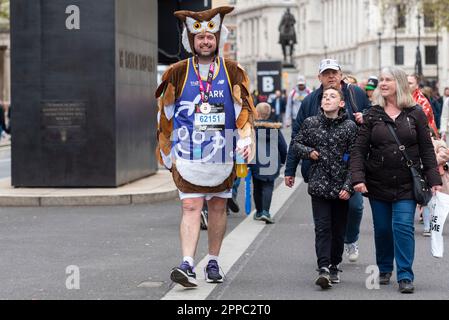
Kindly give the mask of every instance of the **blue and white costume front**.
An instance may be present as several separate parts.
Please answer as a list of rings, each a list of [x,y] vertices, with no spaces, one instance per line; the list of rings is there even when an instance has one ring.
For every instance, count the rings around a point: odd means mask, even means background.
[[[203,186],[215,186],[221,184],[232,172],[234,160],[236,125],[236,113],[240,111],[235,108],[232,96],[230,84],[225,65],[222,58],[218,58],[215,70],[208,102],[214,108],[220,107],[219,113],[202,114],[199,108],[201,101],[198,76],[193,58],[189,58],[187,72],[181,95],[175,102],[174,108],[173,137],[173,143],[172,154],[175,158],[177,170],[184,179],[193,184]],[[207,126],[201,126],[203,119],[214,129],[209,131]],[[207,80],[202,77],[203,82]]]

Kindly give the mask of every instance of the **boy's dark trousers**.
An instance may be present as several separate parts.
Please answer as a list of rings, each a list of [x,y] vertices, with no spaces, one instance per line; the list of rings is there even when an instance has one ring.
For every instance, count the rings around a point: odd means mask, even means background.
[[[253,192],[254,200],[257,212],[269,211],[271,204],[272,197],[274,186],[274,181],[264,181],[253,177]]]
[[[328,200],[312,196],[312,206],[315,229],[315,245],[318,267],[329,267],[330,264],[337,265],[342,261],[342,256],[344,248],[344,239],[346,227],[348,210],[348,201],[338,199],[332,200]]]

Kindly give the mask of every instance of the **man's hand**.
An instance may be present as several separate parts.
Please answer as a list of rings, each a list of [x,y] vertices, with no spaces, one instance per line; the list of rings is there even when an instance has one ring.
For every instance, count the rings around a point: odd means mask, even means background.
[[[354,189],[356,192],[367,193],[368,191],[366,186],[365,183],[360,183],[356,185],[355,184]]]
[[[442,186],[440,185],[435,185],[437,186],[432,186],[432,194],[434,195],[437,193],[435,192],[440,192],[442,188]]]
[[[319,152],[315,150],[313,151],[309,154],[310,159],[315,160],[315,161],[318,160],[319,156]]]
[[[363,122],[363,114],[360,112],[356,112],[358,113],[353,113],[353,114],[355,118],[356,123],[361,124],[363,124],[364,120]]]
[[[246,160],[248,160],[248,159],[251,154],[251,147],[252,146],[248,145],[243,148],[243,149],[238,148],[237,147],[236,152]]]
[[[295,177],[291,176],[285,176],[284,181],[285,181],[285,185],[290,188],[292,188],[294,186],[295,182]]]

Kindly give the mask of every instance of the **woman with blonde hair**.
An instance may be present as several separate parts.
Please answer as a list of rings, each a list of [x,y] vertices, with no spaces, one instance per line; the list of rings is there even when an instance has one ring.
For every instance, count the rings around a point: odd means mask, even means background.
[[[428,120],[422,109],[413,100],[405,72],[401,68],[389,67],[383,69],[379,78],[379,85],[374,94],[373,105],[365,116],[356,141],[351,153],[350,164],[353,185],[355,190],[363,193],[369,200],[372,211],[375,237],[376,261],[380,271],[379,284],[389,284],[393,269],[393,262],[396,261],[396,274],[400,293],[414,293],[414,274],[412,269],[415,245],[414,236],[414,218],[416,207],[413,191],[413,183],[409,165],[415,166],[426,178],[434,193],[441,189],[441,179],[438,173],[434,150],[428,128]],[[412,163],[406,161],[393,135],[391,129],[395,133]]]

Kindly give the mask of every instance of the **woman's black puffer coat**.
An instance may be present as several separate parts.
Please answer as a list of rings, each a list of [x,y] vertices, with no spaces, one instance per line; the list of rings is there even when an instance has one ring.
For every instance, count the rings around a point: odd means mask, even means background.
[[[411,173],[399,148],[386,123],[387,122],[392,124],[400,142],[404,145],[409,158],[417,165],[422,167],[422,171],[427,179],[430,186],[441,185],[441,179],[437,171],[437,164],[433,146],[431,141],[430,132],[427,125],[428,121],[420,105],[409,108],[404,108],[394,122],[380,106],[373,106],[364,117],[364,122],[359,131],[357,139],[351,153],[350,166],[353,186],[359,183],[365,183],[368,190],[367,197],[389,202],[408,199],[414,199]]]

